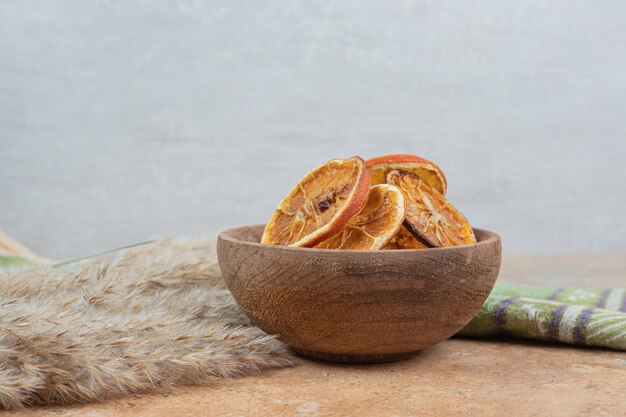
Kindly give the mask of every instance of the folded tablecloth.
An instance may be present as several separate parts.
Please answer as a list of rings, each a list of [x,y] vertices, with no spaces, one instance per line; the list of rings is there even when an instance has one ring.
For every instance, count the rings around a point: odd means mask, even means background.
[[[500,334],[507,334],[517,337],[556,341],[570,344],[600,346],[626,351],[626,288],[606,288],[602,289],[582,288],[556,288],[523,286],[503,284],[497,284],[487,300],[475,317],[458,335],[471,336],[490,336]]]

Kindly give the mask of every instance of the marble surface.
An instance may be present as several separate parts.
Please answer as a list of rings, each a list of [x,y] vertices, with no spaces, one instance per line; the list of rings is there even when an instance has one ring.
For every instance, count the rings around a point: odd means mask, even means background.
[[[158,0],[146,1],[23,0],[0,2],[0,228],[48,256],[80,256],[157,236],[210,234],[226,227],[264,222],[280,199],[307,170],[328,159],[358,154],[367,157],[390,153],[416,153],[437,161],[449,177],[449,197],[476,226],[498,231],[508,252],[557,252],[626,251],[626,222],[620,221],[626,201],[623,182],[626,177],[626,2],[570,0],[509,2],[492,0],[466,2],[413,0],[389,2],[364,0],[284,1],[236,1]]]
[[[212,386],[185,388],[174,394],[141,396],[81,406],[36,408],[14,413],[15,417],[50,416],[112,417],[141,416],[159,417],[180,416],[219,416],[224,417],[247,416],[350,416],[405,417],[422,415],[447,417],[460,416],[492,416],[529,417],[558,416],[563,417],[626,416],[626,353],[594,348],[576,348],[563,345],[511,339],[460,339],[454,338],[427,350],[411,359],[388,364],[362,365],[334,364],[304,360],[294,368],[267,372],[249,377],[227,381],[217,381]],[[623,286],[626,258],[622,255],[509,255],[504,258],[501,280],[505,282],[552,285]]]

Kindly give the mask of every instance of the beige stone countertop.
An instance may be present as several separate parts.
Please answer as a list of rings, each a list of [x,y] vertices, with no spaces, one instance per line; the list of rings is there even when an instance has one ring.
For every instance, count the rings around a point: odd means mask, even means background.
[[[46,415],[51,416],[117,417],[136,416],[230,416],[457,416],[626,416],[626,353],[603,349],[581,348],[517,339],[467,339],[453,338],[406,360],[388,364],[350,365],[319,362],[304,359],[294,368],[269,371],[243,378],[216,382],[212,385],[180,389],[176,394],[135,396],[116,400],[79,406],[32,408],[9,414],[21,417]],[[499,281],[557,286],[626,286],[626,254],[592,254],[584,255],[505,255]]]

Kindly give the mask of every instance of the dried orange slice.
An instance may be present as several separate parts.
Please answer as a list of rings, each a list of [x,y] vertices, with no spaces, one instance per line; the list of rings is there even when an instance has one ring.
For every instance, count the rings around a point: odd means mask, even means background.
[[[385,183],[388,172],[394,170],[399,170],[415,174],[436,189],[440,194],[445,195],[447,188],[447,180],[442,170],[434,163],[418,156],[406,154],[396,154],[394,155],[389,155],[373,158],[366,161],[366,165],[372,177],[372,185]]]
[[[387,184],[379,184],[370,188],[366,202],[359,214],[353,217],[341,231],[329,239],[316,246],[317,248],[355,250],[375,250],[383,248],[397,232],[401,226],[405,215],[405,207],[403,193],[397,188]]]
[[[406,202],[406,218],[404,224],[416,237],[435,247],[462,245],[476,242],[473,231],[467,219],[440,194],[436,189],[414,174],[402,171],[390,171],[387,175],[386,182],[399,188],[404,194]]]
[[[402,225],[396,234],[383,248],[385,250],[415,249],[425,249],[429,247],[419,240],[403,225]]]
[[[302,247],[312,247],[339,232],[353,216],[359,213],[366,201],[371,179],[364,162],[359,156],[346,159],[334,159],[313,169],[287,194],[273,214],[266,226],[260,243],[279,245],[288,245]]]

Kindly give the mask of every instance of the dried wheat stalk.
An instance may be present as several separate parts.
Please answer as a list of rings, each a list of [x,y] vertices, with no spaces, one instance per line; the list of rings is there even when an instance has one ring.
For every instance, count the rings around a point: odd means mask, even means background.
[[[35,268],[0,270],[0,405],[6,409],[38,404],[65,404],[100,400],[130,394],[171,390],[181,385],[202,384],[220,377],[232,377],[271,367],[290,366],[293,362],[292,357],[281,343],[254,327],[239,310],[221,281],[212,242],[204,240],[163,240],[125,252],[120,259],[108,262],[86,262],[54,268],[50,264]]]
[[[0,255],[7,254],[11,254],[20,256],[29,259],[43,259],[36,255],[28,248],[8,235],[0,228]]]

